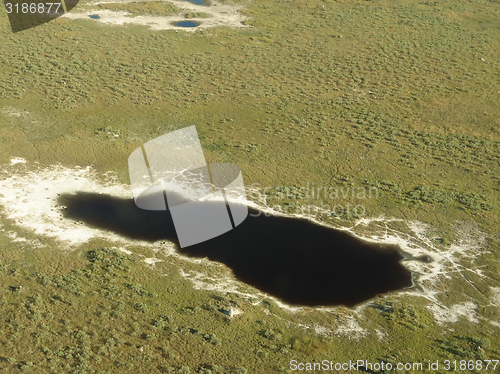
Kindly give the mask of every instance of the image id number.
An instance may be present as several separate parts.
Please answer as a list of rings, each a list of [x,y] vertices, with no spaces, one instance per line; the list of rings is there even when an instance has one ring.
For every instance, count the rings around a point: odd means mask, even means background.
[[[46,6],[49,6],[46,13],[50,13],[51,8],[55,8],[54,12],[57,13],[62,3],[23,3],[19,4],[17,3],[13,4],[11,3],[6,3],[7,13],[45,13]]]
[[[444,360],[444,369],[447,370],[454,370],[452,371],[461,370],[495,370],[500,360],[470,360],[468,361],[464,360],[456,361]]]

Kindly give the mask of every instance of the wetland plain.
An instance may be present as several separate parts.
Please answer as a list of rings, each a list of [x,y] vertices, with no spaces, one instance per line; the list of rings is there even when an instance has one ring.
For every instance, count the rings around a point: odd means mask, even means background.
[[[420,1],[242,0],[213,1],[209,6],[175,1],[82,1],[65,16],[28,30],[12,34],[5,7],[0,7],[0,275],[0,373],[267,373],[293,372],[289,362],[368,360],[374,362],[482,361],[500,358],[500,221],[500,130],[498,96],[500,89],[500,4],[496,1]],[[196,124],[207,162],[235,163],[242,170],[252,211],[270,214],[250,220],[243,244],[232,234],[198,248],[179,250],[163,218],[150,218],[147,225],[133,220],[140,216],[131,203],[126,159],[135,148],[162,134]],[[330,291],[343,292],[334,284],[377,265],[382,274],[371,273],[373,291],[352,303],[295,299],[302,284],[316,288],[332,262],[339,267],[328,275]],[[349,251],[365,269],[344,266],[327,252],[316,250],[333,229],[374,246],[397,248],[381,265],[363,252]],[[298,191],[312,184],[340,189],[374,188],[379,194],[359,200],[358,196],[279,194],[283,191]],[[306,207],[363,205],[363,214],[327,214]],[[267,220],[283,230],[273,243],[258,234]],[[274,248],[287,262],[276,261],[273,268],[261,267]],[[173,22],[200,22],[198,27],[174,27]],[[243,312],[229,317],[228,309]],[[399,287],[386,286],[400,279]],[[238,245],[246,256],[238,256]]]

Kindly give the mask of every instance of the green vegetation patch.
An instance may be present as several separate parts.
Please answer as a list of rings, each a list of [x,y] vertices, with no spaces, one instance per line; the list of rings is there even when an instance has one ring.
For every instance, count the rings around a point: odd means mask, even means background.
[[[192,12],[184,14],[185,18],[207,18],[214,17],[210,14],[205,12]]]

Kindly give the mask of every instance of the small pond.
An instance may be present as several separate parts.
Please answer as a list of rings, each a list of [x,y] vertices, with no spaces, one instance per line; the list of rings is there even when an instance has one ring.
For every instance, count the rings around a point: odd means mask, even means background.
[[[200,0],[184,0],[199,5],[204,5],[206,6],[211,5],[211,1],[209,0],[204,0],[206,1]]]
[[[174,23],[175,26],[182,27],[196,27],[200,24],[199,23],[191,21],[182,21]]]
[[[100,19],[100,17],[101,16],[97,15],[93,14],[95,15],[89,15],[89,18],[94,19]]]

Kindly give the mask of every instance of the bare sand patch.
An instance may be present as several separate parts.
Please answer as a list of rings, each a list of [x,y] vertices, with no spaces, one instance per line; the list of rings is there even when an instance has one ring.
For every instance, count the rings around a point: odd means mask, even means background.
[[[83,191],[102,193],[108,193],[118,196],[128,197],[130,193],[126,186],[114,184],[108,174],[108,182],[102,184],[90,167],[72,169],[57,165],[48,168],[44,168],[29,164],[23,158],[15,157],[11,159],[11,164],[3,166],[0,175],[0,204],[3,208],[3,212],[6,218],[13,220],[19,226],[30,229],[38,236],[44,236],[58,239],[70,245],[80,245],[95,237],[102,237],[113,241],[122,240],[118,235],[89,227],[74,221],[64,219],[60,211],[65,208],[56,205],[57,198],[61,194]]]
[[[2,108],[1,113],[11,117],[21,117],[29,115],[29,112],[28,112],[24,110],[8,106]]]
[[[436,320],[439,324],[452,323],[458,322],[460,317],[466,318],[469,322],[474,323],[479,323],[477,312],[477,305],[471,302],[466,302],[454,305],[450,308],[439,307],[436,303],[429,306],[429,310],[433,313]]]

